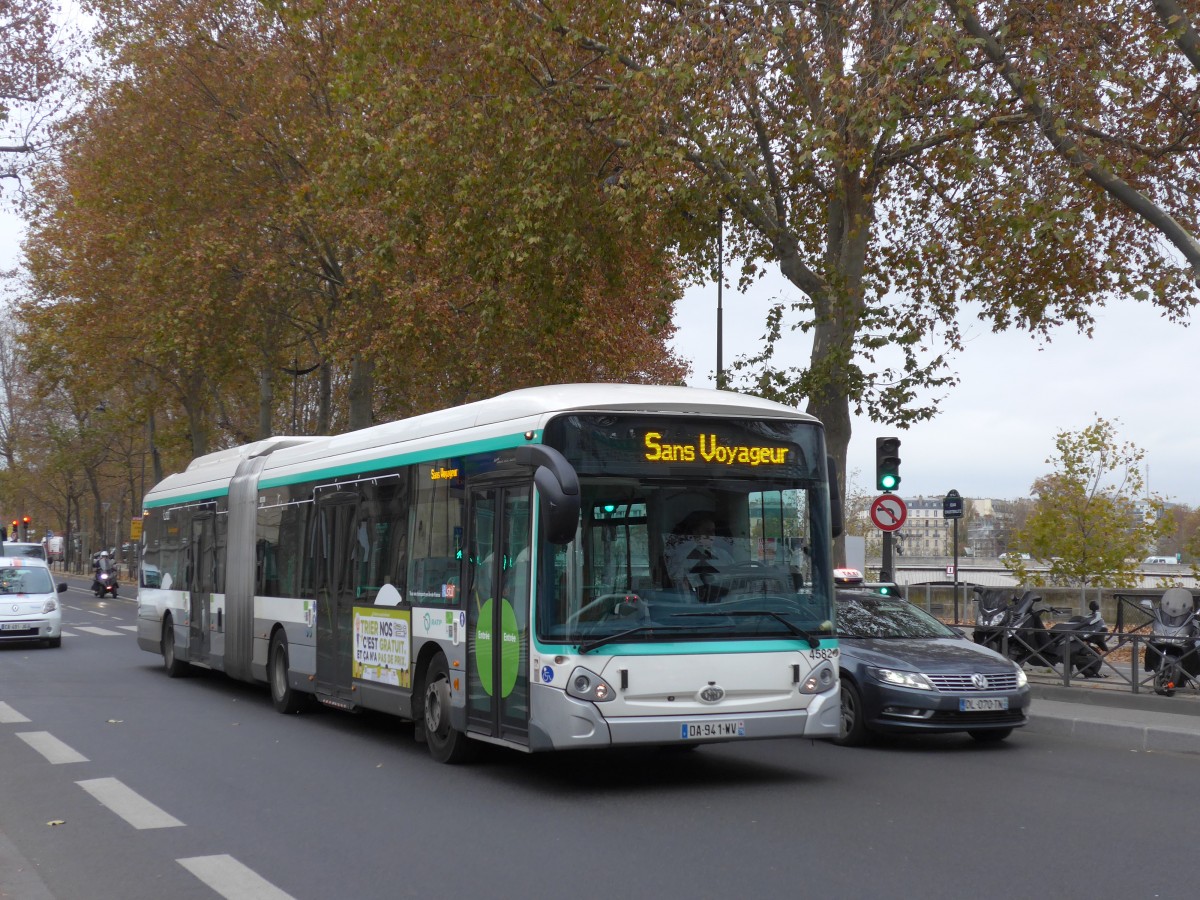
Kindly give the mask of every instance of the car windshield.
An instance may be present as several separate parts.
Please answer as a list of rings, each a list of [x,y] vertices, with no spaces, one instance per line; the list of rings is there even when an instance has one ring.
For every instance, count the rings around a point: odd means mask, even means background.
[[[9,595],[19,594],[50,593],[54,590],[49,572],[46,568],[7,567],[0,569],[0,594]]]
[[[897,597],[862,593],[839,593],[837,600],[837,623],[839,636],[850,638],[878,638],[882,639],[911,638],[942,638],[958,636],[954,631],[921,609]]]

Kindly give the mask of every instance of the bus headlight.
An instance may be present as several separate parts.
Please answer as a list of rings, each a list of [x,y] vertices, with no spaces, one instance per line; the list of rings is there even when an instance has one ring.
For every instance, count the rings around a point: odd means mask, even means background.
[[[800,686],[799,691],[803,694],[818,694],[827,692],[837,684],[837,674],[830,662],[823,662],[812,670]]]
[[[593,702],[605,702],[614,699],[616,691],[602,678],[584,667],[576,667],[572,672],[567,683],[567,694],[576,698]]]

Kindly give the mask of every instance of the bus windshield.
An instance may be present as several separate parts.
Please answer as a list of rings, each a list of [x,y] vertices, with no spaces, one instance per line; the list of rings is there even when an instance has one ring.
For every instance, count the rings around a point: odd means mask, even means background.
[[[538,638],[544,642],[596,647],[612,642],[656,642],[833,636],[828,492],[821,429],[807,422],[708,422],[691,418],[650,423],[631,417],[575,417],[547,429],[547,438],[559,442],[579,474],[582,497],[580,523],[575,540],[562,548],[542,544],[547,555],[539,567]]]

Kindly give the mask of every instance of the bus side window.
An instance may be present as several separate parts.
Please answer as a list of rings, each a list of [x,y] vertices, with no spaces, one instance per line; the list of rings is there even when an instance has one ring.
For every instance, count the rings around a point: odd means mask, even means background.
[[[362,500],[355,539],[358,543],[356,581],[356,596],[363,602],[373,602],[384,585],[391,584],[404,598],[406,572],[408,501],[407,477],[401,476],[362,486]]]
[[[453,474],[459,468],[452,459],[416,465],[408,532],[408,598],[414,606],[434,604],[460,605],[463,601],[460,584],[465,520],[465,497],[461,477]]]

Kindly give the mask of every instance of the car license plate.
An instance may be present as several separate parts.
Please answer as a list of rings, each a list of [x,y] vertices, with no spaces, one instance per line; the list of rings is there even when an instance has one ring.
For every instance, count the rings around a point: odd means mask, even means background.
[[[5,623],[0,624],[0,630],[8,631],[27,630],[31,627],[31,623],[13,622]]]
[[[968,712],[971,711],[1002,711],[1008,709],[1008,698],[960,698],[960,711]]]
[[[727,738],[745,737],[744,721],[724,721],[722,722],[690,723],[682,725],[681,738],[686,739]]]

